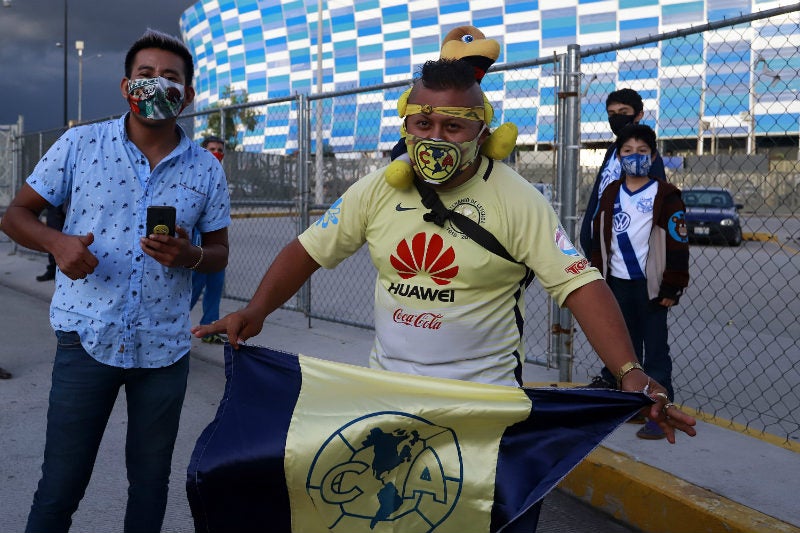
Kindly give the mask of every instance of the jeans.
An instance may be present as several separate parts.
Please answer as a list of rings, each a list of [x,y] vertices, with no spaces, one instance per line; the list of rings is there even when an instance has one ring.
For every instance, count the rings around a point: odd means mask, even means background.
[[[124,529],[126,533],[160,531],[165,513],[172,455],[177,434],[189,368],[188,354],[169,367],[121,369],[97,362],[84,350],[76,333],[57,331],[58,343],[53,369],[47,420],[46,439],[42,473],[28,519],[26,533],[68,532],[74,514],[89,482],[101,440],[120,387],[125,385],[128,421],[125,458],[129,483]]]
[[[670,401],[674,401],[674,392],[672,384],[672,363],[668,341],[667,319],[668,308],[649,300],[646,280],[626,280],[609,276],[607,281],[621,309],[637,358],[648,375],[665,387]],[[606,367],[602,369],[602,376],[613,383],[617,380]]]
[[[212,273],[205,273],[194,271],[192,274],[192,292],[190,304],[190,309],[194,307],[205,287],[205,293],[202,304],[203,314],[199,324],[210,324],[219,319],[219,309],[224,286],[225,270]]]

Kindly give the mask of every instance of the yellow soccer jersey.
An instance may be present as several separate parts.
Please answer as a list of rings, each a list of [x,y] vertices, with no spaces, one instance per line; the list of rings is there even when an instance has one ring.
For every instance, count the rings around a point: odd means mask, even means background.
[[[364,177],[348,189],[317,222],[298,238],[311,257],[325,268],[333,268],[366,242],[378,274],[375,290],[375,340],[370,359],[371,366],[393,371],[497,384],[518,386],[514,373],[521,361],[524,280],[529,269],[560,306],[571,291],[602,277],[572,245],[550,205],[538,191],[505,164],[484,157],[474,178],[452,190],[438,192],[444,205],[471,218],[493,234],[516,260],[525,265],[509,262],[478,245],[447,220],[443,228],[422,219],[426,210],[416,189],[396,190],[384,182],[383,168]]]

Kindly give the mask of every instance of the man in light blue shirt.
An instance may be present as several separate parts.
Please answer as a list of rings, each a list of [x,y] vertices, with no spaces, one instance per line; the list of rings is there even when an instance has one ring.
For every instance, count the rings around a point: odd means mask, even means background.
[[[126,462],[130,484],[124,531],[160,531],[165,509],[171,459],[186,387],[191,343],[189,309],[192,271],[215,272],[227,266],[230,207],[225,175],[214,157],[189,139],[177,123],[177,116],[194,98],[192,56],[179,39],[149,30],[128,51],[121,91],[132,111],[119,119],[69,129],[47,152],[8,208],[1,228],[20,245],[53,254],[59,267],[49,316],[58,340],[50,398],[43,470],[25,531],[67,531],[90,478],[97,450],[120,387],[125,386],[128,414]],[[175,206],[176,213],[175,235],[147,234],[147,213],[150,206]],[[65,206],[66,221],[62,232],[46,227],[37,217],[48,204]],[[202,247],[192,244],[188,237],[194,229],[202,233]]]

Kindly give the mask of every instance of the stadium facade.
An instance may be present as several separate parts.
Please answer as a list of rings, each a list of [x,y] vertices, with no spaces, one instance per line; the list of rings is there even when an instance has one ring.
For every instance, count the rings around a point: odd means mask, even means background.
[[[317,40],[320,2],[322,6],[322,65],[323,93],[410,79],[425,60],[437,58],[442,37],[455,26],[471,24],[502,44],[497,65],[530,61],[563,53],[569,44],[578,43],[582,51],[652,35],[656,35],[791,4],[787,2],[745,0],[440,0],[436,3],[425,0],[199,0],[181,15],[182,36],[195,57],[197,69],[195,109],[202,110],[219,101],[225,90],[246,91],[250,102],[316,92],[318,71]],[[753,135],[797,135],[800,117],[800,75],[798,13],[585,57],[582,61],[583,85],[581,136],[585,142],[610,140],[604,108],[606,94],[624,85],[637,89],[645,99],[646,123],[656,126],[660,139],[696,139],[699,118],[714,135],[747,138],[754,123]],[[520,128],[519,144],[549,143],[554,139],[556,83],[551,64],[490,73],[482,83],[499,114],[494,125],[511,120]],[[378,93],[345,96],[324,100],[324,137],[337,152],[389,150],[397,140],[399,123],[394,107],[401,88]],[[261,107],[256,128],[245,133],[240,142],[247,151],[283,151],[296,145],[296,104],[289,102]]]

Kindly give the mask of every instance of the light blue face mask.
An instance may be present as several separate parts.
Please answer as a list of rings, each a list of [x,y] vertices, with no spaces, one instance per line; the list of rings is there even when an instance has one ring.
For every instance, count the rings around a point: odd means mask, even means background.
[[[183,110],[184,94],[184,86],[161,77],[128,80],[128,101],[132,112],[149,119],[162,120],[176,117]]]
[[[636,153],[623,156],[620,159],[623,172],[627,175],[631,176],[642,177],[648,176],[651,166],[651,156],[647,154],[640,154]]]

